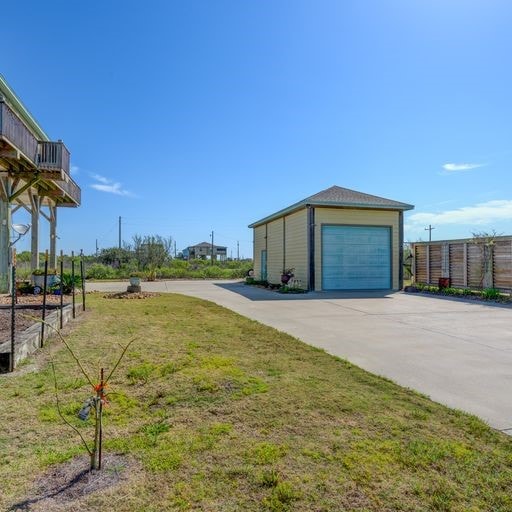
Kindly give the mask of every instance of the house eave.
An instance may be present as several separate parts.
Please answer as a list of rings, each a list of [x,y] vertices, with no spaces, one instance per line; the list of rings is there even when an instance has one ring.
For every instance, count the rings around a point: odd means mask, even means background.
[[[12,88],[7,83],[0,73],[0,96],[4,97],[6,101],[16,113],[27,125],[37,137],[41,141],[50,141],[50,139],[46,133],[18,97]]]
[[[415,206],[404,203],[399,203],[395,205],[388,205],[365,203],[349,203],[322,201],[301,201],[253,223],[248,226],[250,228],[254,228],[295,212],[310,205],[316,207],[329,207],[349,209],[368,209],[375,210],[398,211],[403,211],[412,210]]]

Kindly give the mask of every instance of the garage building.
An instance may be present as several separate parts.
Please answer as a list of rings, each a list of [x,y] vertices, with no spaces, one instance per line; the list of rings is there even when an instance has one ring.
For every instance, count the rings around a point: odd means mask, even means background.
[[[411,205],[351,190],[337,186],[333,186],[249,225],[254,231],[254,273],[256,278],[276,284],[280,283],[283,272],[292,268],[296,286],[310,290],[397,290],[402,288],[403,211],[413,209]]]

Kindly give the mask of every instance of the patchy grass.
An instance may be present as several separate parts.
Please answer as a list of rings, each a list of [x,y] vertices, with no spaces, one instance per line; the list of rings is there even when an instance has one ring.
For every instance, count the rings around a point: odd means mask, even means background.
[[[108,371],[124,343],[136,337],[110,386],[111,403],[105,410],[105,452],[129,455],[139,461],[137,475],[113,488],[78,498],[69,510],[164,511],[206,510],[211,511],[512,511],[512,439],[491,429],[475,417],[433,403],[425,397],[370,374],[345,361],[308,346],[291,337],[208,302],[176,295],[166,295],[141,301],[114,301],[91,295],[88,311],[68,340],[95,374],[102,364]],[[39,371],[0,378],[3,405],[0,409],[0,510],[31,497],[37,478],[54,465],[69,461],[83,451],[75,434],[61,422],[55,409],[52,377],[45,352],[35,358]],[[62,409],[68,419],[90,437],[92,425],[76,419],[77,410],[91,393],[66,351],[55,341],[52,346],[60,382]]]

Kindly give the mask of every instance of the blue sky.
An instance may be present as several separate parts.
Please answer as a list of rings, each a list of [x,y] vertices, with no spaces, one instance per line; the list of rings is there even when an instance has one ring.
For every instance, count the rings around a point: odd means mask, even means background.
[[[117,245],[117,216],[122,216],[123,239],[129,242],[134,233],[173,236],[179,249],[208,239],[213,229],[216,243],[228,246],[235,257],[238,240],[241,256],[252,256],[252,234],[246,225],[334,184],[416,205],[406,216],[406,240],[429,239],[424,227],[434,225],[433,239],[467,237],[477,230],[512,234],[511,140],[512,110],[512,31],[512,3],[489,0],[393,0],[199,1],[149,0],[144,3],[124,0],[78,2],[33,0],[2,5],[2,46],[0,71],[52,139],[63,139],[71,151],[75,179],[82,188],[82,207],[59,210],[60,249],[93,252],[97,238],[100,248]],[[46,221],[42,221],[41,249],[47,248]]]

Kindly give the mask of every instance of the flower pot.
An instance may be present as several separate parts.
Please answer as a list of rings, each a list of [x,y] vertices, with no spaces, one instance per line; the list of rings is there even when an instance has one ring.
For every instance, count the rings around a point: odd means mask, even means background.
[[[33,273],[32,277],[33,285],[36,286],[40,287],[42,290],[44,287],[44,275],[34,275]],[[57,275],[53,274],[49,274],[48,276],[47,274],[47,280],[46,284],[48,289],[49,288],[60,281]]]
[[[289,274],[282,274],[281,277],[281,282],[286,285],[293,276]]]
[[[140,286],[140,277],[130,277],[129,281],[131,286]]]

